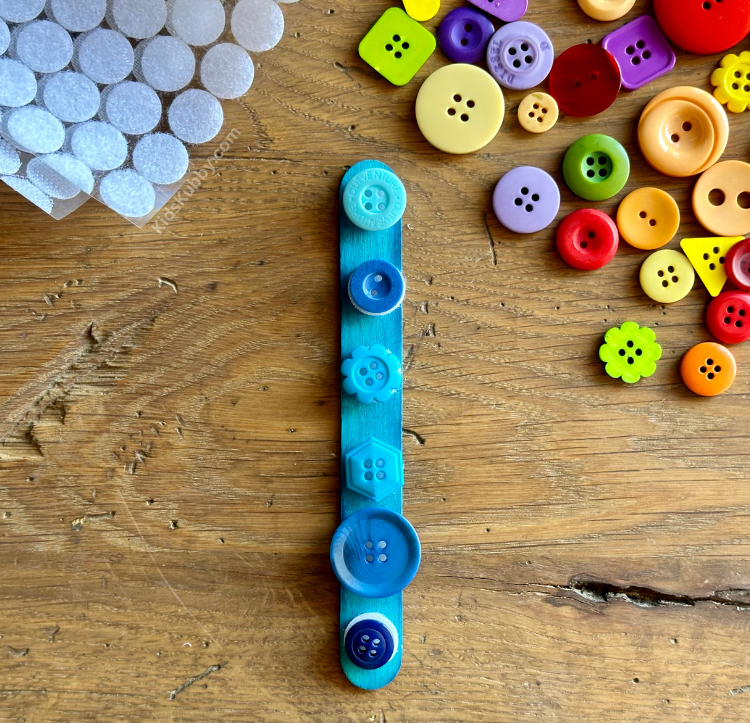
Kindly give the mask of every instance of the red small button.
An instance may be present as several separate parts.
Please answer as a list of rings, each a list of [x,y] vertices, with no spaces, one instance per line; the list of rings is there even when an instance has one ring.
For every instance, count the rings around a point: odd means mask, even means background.
[[[740,289],[746,291],[750,291],[750,239],[745,239],[732,246],[727,253],[725,264],[725,271],[730,282]]]
[[[564,261],[574,268],[581,270],[593,270],[603,267],[613,258],[618,248],[619,238],[617,227],[613,220],[603,212],[593,209],[580,209],[567,216],[559,226],[556,237],[558,250]]]
[[[721,293],[711,301],[707,309],[706,319],[709,330],[720,342],[733,344],[743,342],[750,339],[750,294],[739,291],[727,291]]]
[[[730,48],[742,40],[750,31],[750,4],[745,0],[655,0],[654,9],[657,20],[664,33],[675,45],[689,52],[706,55],[721,52]]]
[[[573,116],[582,117],[593,116],[607,109],[614,101],[620,89],[621,75],[619,67],[614,57],[599,45],[587,43],[574,46],[566,50],[555,60],[549,78],[549,90],[563,112]]]

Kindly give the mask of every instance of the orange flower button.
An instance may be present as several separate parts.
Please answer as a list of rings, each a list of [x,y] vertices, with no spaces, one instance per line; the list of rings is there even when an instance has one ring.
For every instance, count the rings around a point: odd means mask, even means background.
[[[617,217],[617,225],[621,236],[630,245],[643,250],[651,250],[660,248],[669,242],[677,232],[680,222],[679,208],[673,198],[663,190],[652,187],[643,187],[635,190],[625,197],[618,208]]]
[[[683,357],[681,364],[681,374],[683,381],[688,388],[695,393],[702,396],[714,396],[724,393],[732,384],[736,375],[736,365],[734,357],[726,347],[713,342],[705,342],[692,347]]]

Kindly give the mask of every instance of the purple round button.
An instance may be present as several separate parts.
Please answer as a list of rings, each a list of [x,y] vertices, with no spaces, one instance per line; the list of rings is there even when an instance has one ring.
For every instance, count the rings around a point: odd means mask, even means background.
[[[474,5],[505,22],[513,22],[519,20],[526,13],[528,6],[528,0],[468,0]]]
[[[538,25],[525,21],[511,22],[500,28],[493,36],[488,44],[486,57],[489,70],[499,84],[510,89],[525,90],[540,84],[550,72],[554,59],[554,49],[548,36]]]
[[[498,182],[493,193],[493,209],[499,221],[509,230],[518,233],[535,233],[550,225],[558,212],[560,204],[560,195],[558,187],[553,178],[543,170],[532,166],[520,166],[506,173]]]
[[[489,19],[477,11],[470,8],[462,7],[450,11],[443,20],[439,28],[438,37],[441,49],[446,56],[453,62],[475,64],[483,58],[488,43],[494,32],[494,26]]]

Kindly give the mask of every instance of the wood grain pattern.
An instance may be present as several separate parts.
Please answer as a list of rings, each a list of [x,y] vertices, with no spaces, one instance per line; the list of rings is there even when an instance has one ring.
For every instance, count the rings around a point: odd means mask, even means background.
[[[740,371],[731,392],[715,399],[696,399],[679,381],[678,362],[686,348],[709,337],[702,320],[708,297],[700,285],[673,307],[653,304],[640,291],[636,275],[644,254],[626,247],[600,272],[581,274],[565,266],[553,249],[554,228],[523,239],[506,232],[490,212],[489,195],[501,174],[522,162],[542,166],[562,184],[562,215],[584,205],[563,187],[559,166],[566,147],[584,133],[605,132],[622,141],[634,162],[630,181],[619,196],[597,206],[612,213],[625,192],[652,183],[674,194],[684,217],[678,239],[702,234],[690,210],[691,179],[666,179],[647,167],[636,148],[636,118],[652,95],[678,83],[704,87],[718,58],[680,55],[674,72],[633,93],[622,93],[607,113],[586,120],[566,118],[541,138],[525,133],[513,118],[523,93],[507,93],[507,118],[497,138],[479,154],[451,158],[432,149],[416,130],[412,106],[421,81],[446,61],[438,51],[408,86],[392,88],[356,57],[357,42],[388,4],[380,0],[340,3],[305,0],[284,9],[288,27],[278,48],[258,57],[256,85],[243,100],[227,104],[227,126],[241,135],[165,230],[136,229],[92,201],[61,222],[53,222],[8,189],[0,189],[3,253],[0,263],[0,721],[160,721],[514,723],[524,720],[726,722],[748,718],[750,499],[747,415],[750,347],[734,348]],[[338,586],[327,557],[339,510],[339,369],[337,190],[346,166],[373,157],[391,166],[406,185],[410,203],[404,217],[405,321],[405,509],[423,541],[422,567],[404,595],[405,660],[398,678],[381,692],[362,692],[347,683],[338,661]],[[595,356],[605,329],[628,318],[654,327],[665,352],[655,375],[630,388],[607,378]],[[587,20],[573,0],[532,0],[527,18],[546,27],[558,52],[577,41],[598,41],[615,26]],[[748,159],[748,115],[732,116],[726,158]],[[433,32],[456,2],[450,0],[427,25]],[[639,0],[628,18],[650,9]]]

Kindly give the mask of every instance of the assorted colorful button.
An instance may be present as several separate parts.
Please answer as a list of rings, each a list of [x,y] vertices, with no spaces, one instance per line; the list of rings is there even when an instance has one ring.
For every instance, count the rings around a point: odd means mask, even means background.
[[[722,52],[730,48],[742,40],[750,31],[750,4],[742,0],[654,0],[654,10],[657,21],[668,38],[678,47],[689,52],[706,55]]]
[[[477,66],[457,63],[445,66],[432,73],[422,85],[417,96],[415,109],[417,123],[426,140],[440,150],[455,154],[463,154],[476,151],[488,144],[496,135],[502,123],[504,112],[504,101],[501,89],[489,74]]]
[[[620,89],[621,79],[620,69],[614,57],[600,45],[584,43],[572,47],[563,52],[554,62],[549,77],[549,90],[563,112],[576,117],[586,117],[595,115],[604,111],[613,103]]]
[[[559,209],[560,195],[557,185],[552,177],[541,169],[530,166],[520,166],[506,173],[498,182],[493,193],[493,209],[499,221],[508,229],[517,233],[534,233],[547,227],[554,219]]]
[[[662,350],[656,339],[655,333],[649,327],[640,327],[636,322],[627,321],[619,327],[613,327],[607,331],[604,338],[606,342],[599,348],[599,357],[606,364],[605,371],[611,378],[621,378],[624,382],[632,384],[638,382],[641,377],[650,377],[656,370],[656,363],[661,357]]]
[[[617,227],[610,217],[596,209],[580,209],[567,216],[559,227],[556,236],[557,248],[564,261],[574,268],[581,270],[593,270],[603,267],[613,258],[618,248],[619,238]]]
[[[526,90],[540,84],[549,74],[554,62],[554,50],[550,39],[543,29],[532,23],[524,21],[510,23],[500,28],[492,37],[487,48],[486,59],[489,71],[499,84],[505,87],[517,90]]]
[[[424,22],[433,18],[437,13],[440,7],[440,0],[403,0],[404,7],[408,15],[419,22]]]
[[[750,233],[750,164],[735,160],[718,162],[702,174],[693,189],[692,200],[693,210],[698,221],[709,231],[720,236],[735,236]]]
[[[711,342],[705,342],[692,347],[682,358],[680,370],[683,381],[690,390],[701,396],[715,396],[723,393],[730,387],[736,377],[736,364],[733,356],[729,350],[719,344]]]
[[[676,235],[680,222],[680,213],[676,202],[669,194],[659,188],[645,187],[636,190],[627,195],[620,204],[617,214],[617,225],[621,236],[631,246],[644,250],[655,250],[665,245]]]
[[[442,21],[438,33],[438,40],[442,51],[452,62],[473,64],[480,62],[484,57],[488,43],[495,31],[493,24],[488,18],[472,8],[461,7],[450,11]]]
[[[355,308],[362,313],[373,316],[381,316],[390,313],[400,306],[403,300],[405,292],[405,281],[399,269],[389,262],[381,259],[373,259],[362,263],[351,275],[348,282],[348,295]]]
[[[383,615],[379,613],[365,613],[354,618],[347,626],[344,632],[344,648],[349,659],[358,667],[370,670],[380,668],[392,659],[398,648],[398,633],[394,625]]]
[[[407,84],[423,65],[436,48],[436,41],[433,35],[405,12],[396,6],[387,9],[359,44],[359,56],[390,82],[398,86]]]
[[[342,362],[341,371],[344,376],[343,388],[346,393],[355,396],[360,403],[369,404],[374,401],[385,402],[402,387],[402,374],[401,365],[396,355],[387,350],[381,344],[376,344],[370,347],[359,346],[354,349],[351,357]]]
[[[728,278],[736,287],[744,291],[750,291],[750,239],[745,239],[739,241],[729,249],[727,253],[724,267]]]
[[[686,238],[681,241],[680,245],[711,296],[717,296],[725,284],[727,277],[725,270],[725,260],[729,251],[742,237],[715,237],[710,238]]]
[[[640,270],[640,284],[644,292],[650,299],[662,304],[673,303],[682,299],[690,292],[694,284],[695,276],[694,270],[688,259],[680,252],[670,249],[662,249],[651,254],[643,263]]]
[[[469,0],[474,6],[478,7],[504,22],[511,22],[518,21],[526,13],[528,6],[528,0]]]
[[[381,500],[399,489],[403,486],[403,463],[401,450],[374,438],[370,438],[344,455],[344,466],[346,474],[346,487],[376,502]]]
[[[581,138],[571,145],[565,155],[563,162],[563,175],[566,183],[572,192],[584,199],[594,201],[605,200],[615,195],[623,188],[629,177],[630,167],[629,157],[621,144],[609,136],[597,134],[592,134]]]
[[[396,175],[382,168],[371,168],[360,172],[353,177],[346,186],[343,196],[343,204],[346,215],[353,224],[366,231],[384,230],[394,225],[403,215],[406,205],[406,194],[403,184]]]
[[[614,56],[620,68],[623,88],[634,90],[641,87],[672,70],[676,62],[676,57],[669,44],[652,16],[644,15],[630,22],[606,36],[602,41],[602,47]]]
[[[710,82],[715,86],[714,97],[721,103],[727,106],[728,110],[735,113],[740,113],[746,110],[750,101],[750,51],[742,51],[740,55],[730,54],[721,59],[720,66],[710,75]]]
[[[545,132],[553,127],[559,118],[559,108],[554,98],[544,92],[534,92],[526,96],[519,105],[518,112],[519,123],[526,130],[536,134]]]
[[[710,302],[706,314],[706,320],[709,330],[720,342],[733,344],[741,343],[750,339],[750,294],[740,291],[728,291],[720,294]]]
[[[604,22],[609,22],[620,18],[627,14],[632,8],[636,0],[578,0],[578,4],[583,12],[593,19]]]

